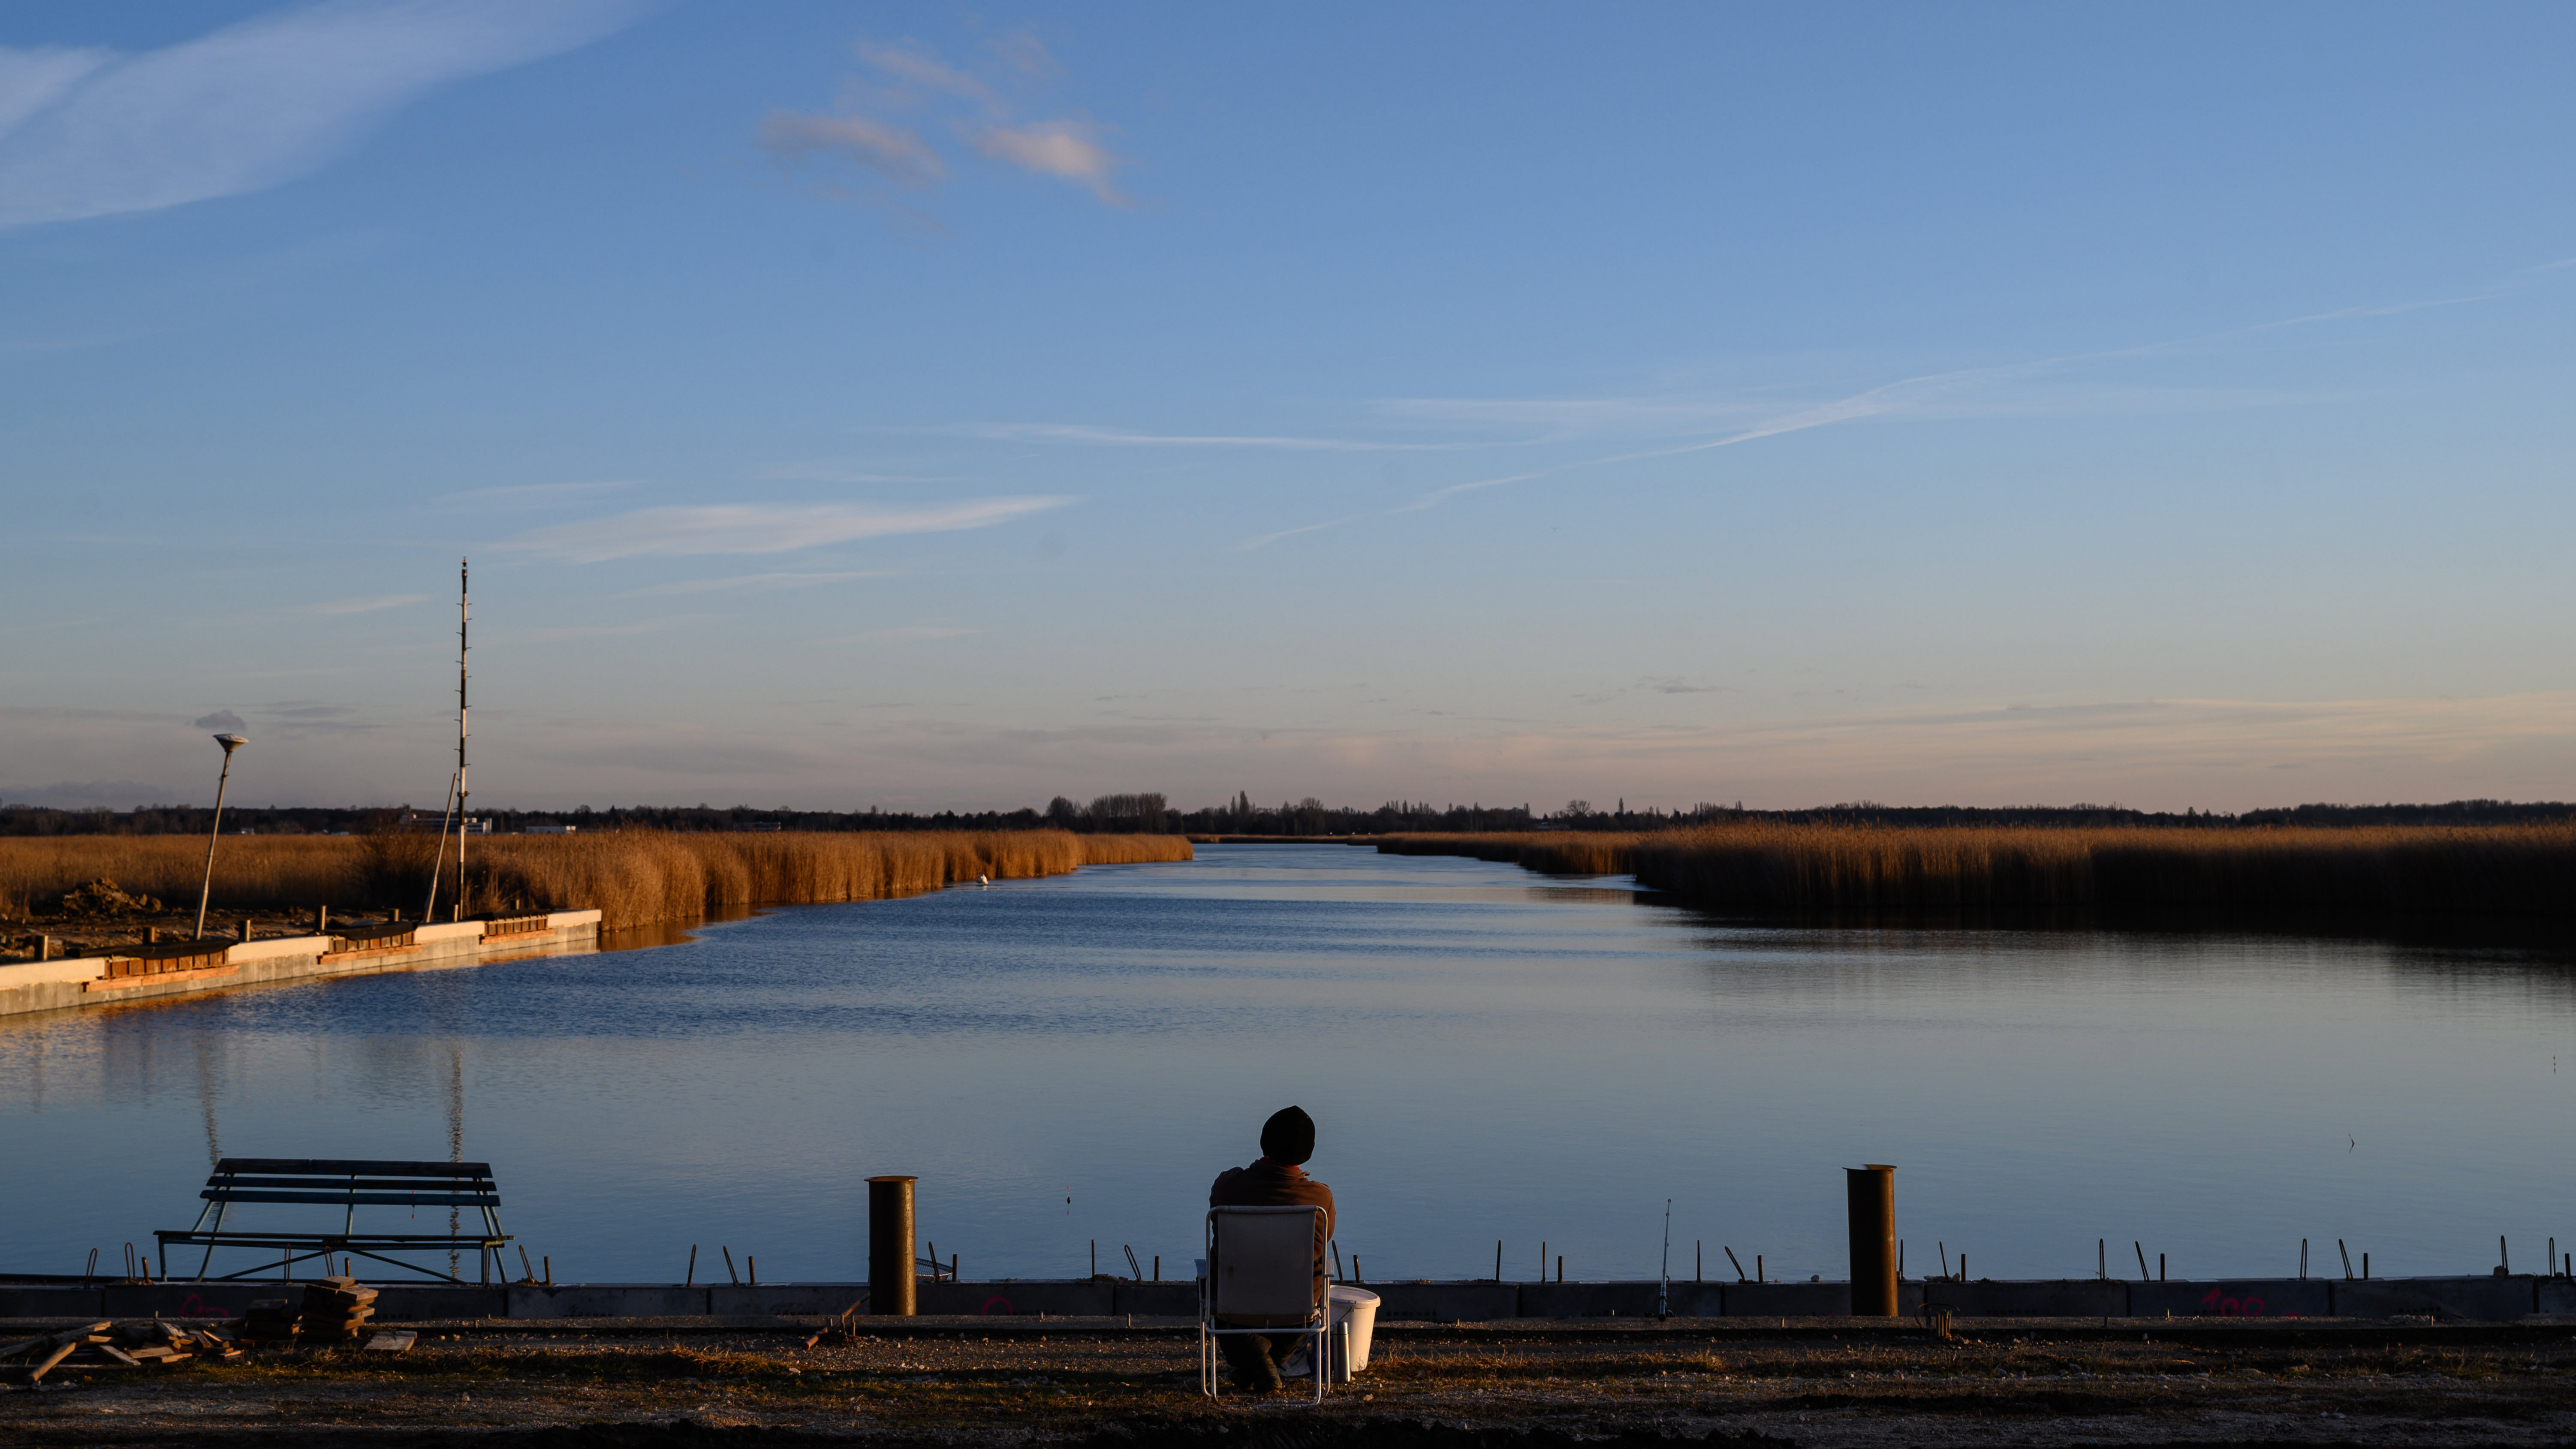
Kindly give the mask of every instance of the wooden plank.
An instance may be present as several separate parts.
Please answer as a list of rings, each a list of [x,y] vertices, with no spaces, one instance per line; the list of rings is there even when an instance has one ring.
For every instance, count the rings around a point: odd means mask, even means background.
[[[76,1344],[91,1335],[111,1329],[112,1323],[102,1322],[62,1330],[0,1346],[0,1358],[10,1358],[33,1350],[66,1344]]]
[[[474,1180],[445,1177],[407,1177],[382,1175],[342,1178],[280,1175],[274,1176],[239,1175],[210,1182],[200,1196],[216,1192],[255,1189],[366,1191],[475,1191],[479,1185]]]
[[[28,1374],[28,1382],[33,1383],[66,1358],[79,1346],[78,1342],[60,1344],[45,1358],[31,1369]]]
[[[389,1330],[376,1332],[363,1347],[362,1352],[394,1354],[406,1353],[417,1340],[416,1330]]]
[[[209,1188],[201,1191],[200,1197],[208,1201],[239,1203],[307,1203],[311,1204],[403,1206],[412,1204],[441,1205],[500,1206],[497,1193],[458,1193],[450,1191],[411,1193],[363,1193],[298,1192],[269,1189],[234,1191]]]
[[[279,1173],[341,1176],[374,1174],[400,1176],[447,1177],[467,1176],[488,1178],[493,1175],[490,1163],[459,1163],[400,1160],[222,1158],[215,1167],[218,1175],[245,1173]]]
[[[376,1247],[395,1248],[453,1244],[461,1248],[512,1241],[511,1235],[461,1234],[295,1234],[239,1232],[201,1233],[169,1231],[157,1235],[164,1244],[264,1248],[327,1248],[335,1252],[345,1248],[361,1251]]]

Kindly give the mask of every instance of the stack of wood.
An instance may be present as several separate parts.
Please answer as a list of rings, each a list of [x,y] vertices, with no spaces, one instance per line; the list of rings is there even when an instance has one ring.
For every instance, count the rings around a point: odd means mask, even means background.
[[[304,1292],[301,1324],[306,1340],[337,1343],[353,1340],[368,1328],[379,1290],[359,1284],[353,1277],[345,1275],[320,1279],[309,1283]]]
[[[187,1329],[155,1319],[118,1326],[104,1321],[0,1345],[0,1365],[6,1365],[5,1381],[33,1385],[57,1370],[120,1371],[172,1365],[200,1359],[219,1360],[241,1356],[226,1335],[214,1329]]]
[[[299,1309],[294,1301],[286,1299],[270,1299],[250,1302],[239,1323],[242,1338],[247,1342],[266,1345],[291,1345],[295,1343],[301,1328]]]

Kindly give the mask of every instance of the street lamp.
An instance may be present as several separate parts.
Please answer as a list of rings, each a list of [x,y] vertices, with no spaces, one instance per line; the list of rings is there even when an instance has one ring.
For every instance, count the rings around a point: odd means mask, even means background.
[[[236,733],[217,733],[212,737],[221,745],[224,754],[222,770],[219,776],[218,794],[208,852],[194,939],[202,940],[211,884],[211,872],[217,843],[219,839],[221,814],[231,758],[234,751],[248,742],[246,737]]]

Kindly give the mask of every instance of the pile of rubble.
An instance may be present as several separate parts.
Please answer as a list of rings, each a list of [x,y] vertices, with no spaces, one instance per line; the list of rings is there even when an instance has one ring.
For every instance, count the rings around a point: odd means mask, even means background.
[[[124,1323],[100,1322],[0,1344],[0,1386],[37,1386],[49,1375],[71,1370],[120,1372],[193,1362],[239,1359],[247,1347],[343,1346],[365,1338],[367,1352],[407,1352],[418,1336],[410,1331],[371,1332],[378,1291],[343,1275],[306,1284],[301,1300],[273,1299],[252,1302],[239,1320],[217,1327],[187,1327],[157,1319]]]

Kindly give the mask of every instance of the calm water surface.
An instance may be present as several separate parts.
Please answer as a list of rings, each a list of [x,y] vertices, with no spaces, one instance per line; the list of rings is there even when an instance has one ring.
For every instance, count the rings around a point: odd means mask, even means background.
[[[1727,1273],[1721,1242],[1779,1276],[1842,1275],[1842,1167],[1895,1162],[1909,1273],[1966,1249],[1977,1277],[2089,1275],[2098,1238],[2134,1274],[2133,1239],[2181,1276],[2293,1272],[2302,1236],[2323,1268],[2341,1237],[2379,1273],[2487,1271],[2505,1234],[2520,1270],[2576,1245],[2576,977],[2563,954],[2244,936],[1772,928],[1725,922],[1636,896],[1623,881],[1552,883],[1508,866],[1327,847],[1225,846],[1183,864],[1117,867],[892,902],[793,909],[710,927],[682,946],[241,991],[191,1002],[0,1020],[0,1270],[63,1272],[192,1220],[209,1155],[417,1157],[495,1162],[508,1228],[570,1280],[676,1279],[692,1243],[758,1256],[764,1280],[863,1278],[863,1178],[917,1173],[922,1231],[971,1276],[1068,1276],[1124,1268],[1122,1244],[1186,1277],[1209,1178],[1254,1156],[1259,1121],[1294,1100],[1322,1124],[1314,1169],[1341,1197],[1340,1245],[1373,1277],[1462,1276],[1536,1276],[1542,1240],[1575,1278],[1653,1275],[1668,1201],[1678,1277],[1703,1239],[1711,1277]]]

